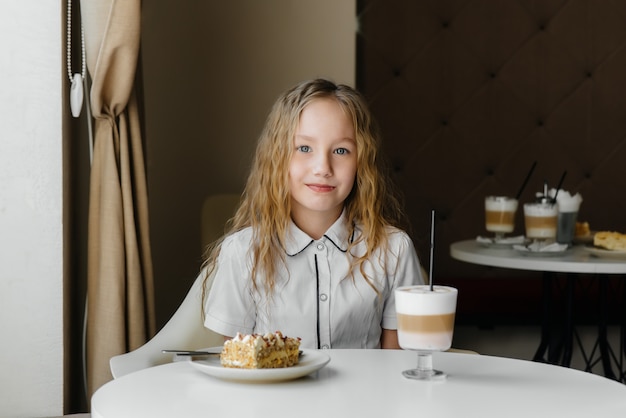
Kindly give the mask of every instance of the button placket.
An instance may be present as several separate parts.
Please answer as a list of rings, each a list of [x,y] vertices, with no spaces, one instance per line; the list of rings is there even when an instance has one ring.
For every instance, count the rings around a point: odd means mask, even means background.
[[[320,344],[320,348],[331,348],[330,334],[330,305],[329,301],[330,297],[330,276],[329,247],[325,242],[319,241],[315,245],[318,261],[318,272],[319,276],[318,295],[319,316]]]

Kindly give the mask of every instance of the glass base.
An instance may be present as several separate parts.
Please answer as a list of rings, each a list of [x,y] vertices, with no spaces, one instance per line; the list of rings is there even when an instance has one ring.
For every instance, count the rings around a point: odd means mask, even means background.
[[[406,378],[418,380],[433,381],[444,380],[448,376],[443,372],[432,368],[432,353],[429,351],[417,351],[417,363],[416,368],[403,371],[402,374]]]
[[[447,375],[442,371],[436,370],[432,370],[410,369],[402,372],[403,376],[410,379],[421,380],[441,380],[446,379]]]

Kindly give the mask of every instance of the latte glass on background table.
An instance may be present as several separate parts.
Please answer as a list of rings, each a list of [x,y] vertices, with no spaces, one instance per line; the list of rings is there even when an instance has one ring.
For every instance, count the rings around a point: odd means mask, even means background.
[[[526,237],[536,242],[553,242],[556,238],[557,230],[558,204],[548,201],[546,202],[537,202],[524,204],[524,212],[526,232]]]
[[[417,368],[403,371],[403,375],[408,378],[422,380],[429,380],[446,378],[445,372],[433,369],[432,360],[432,351],[447,351],[451,346],[452,342],[458,290],[452,287],[434,285],[432,292],[429,285],[417,285],[397,288],[395,292],[399,344],[403,349],[417,351]]]
[[[500,196],[487,196],[485,199],[485,221],[486,230],[495,234],[495,239],[498,240],[503,238],[505,234],[513,232],[515,225],[515,216],[518,205],[518,200],[512,197]]]

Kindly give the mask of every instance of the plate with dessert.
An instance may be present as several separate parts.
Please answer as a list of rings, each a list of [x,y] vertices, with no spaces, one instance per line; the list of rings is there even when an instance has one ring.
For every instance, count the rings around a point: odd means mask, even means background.
[[[229,380],[252,382],[275,382],[296,379],[312,373],[324,367],[331,360],[328,355],[318,350],[299,350],[300,341],[298,338],[286,337],[279,331],[274,333],[244,335],[239,333],[233,338],[225,342],[224,346],[220,355],[190,362],[194,368],[213,377]]]
[[[626,234],[612,231],[601,231],[594,234],[593,243],[585,246],[584,248],[592,254],[599,257],[622,258],[626,258]]]

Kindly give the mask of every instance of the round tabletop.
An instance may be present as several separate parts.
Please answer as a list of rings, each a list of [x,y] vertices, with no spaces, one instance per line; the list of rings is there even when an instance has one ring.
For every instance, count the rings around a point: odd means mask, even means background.
[[[615,381],[580,371],[536,362],[462,353],[435,353],[433,357],[434,367],[448,373],[448,379],[436,383],[405,379],[400,371],[416,366],[416,353],[401,350],[324,350],[330,357],[330,362],[320,370],[299,379],[270,383],[233,381],[217,378],[202,372],[188,362],[177,362],[150,368],[126,375],[102,386],[91,399],[92,418],[157,417],[227,417],[238,416],[273,417],[286,414],[304,418],[324,416],[378,418],[420,416],[431,417],[521,417],[544,416],[556,417],[623,416],[626,411],[626,386]]]
[[[453,243],[450,248],[450,255],[455,259],[470,263],[495,267],[546,272],[577,273],[622,274],[626,274],[626,255],[599,250],[581,245],[575,245],[560,253],[532,253],[519,251],[509,246],[503,246],[495,247],[480,243],[475,240],[468,240]]]

